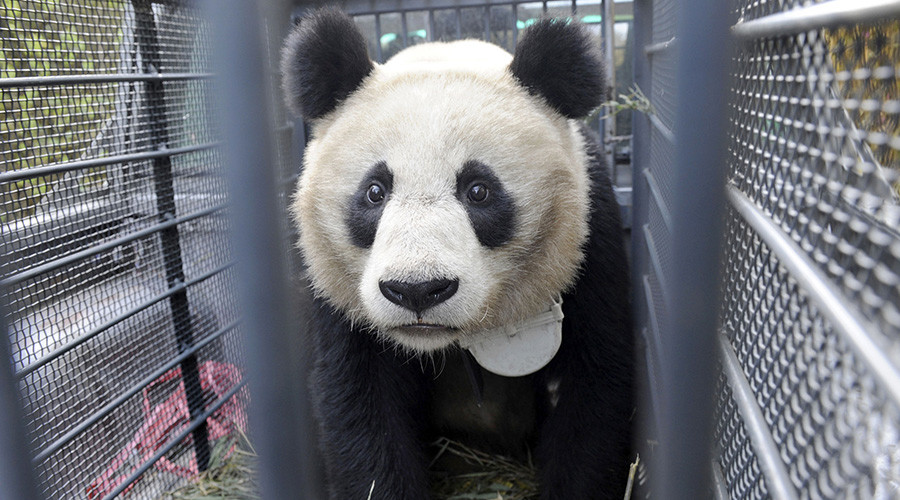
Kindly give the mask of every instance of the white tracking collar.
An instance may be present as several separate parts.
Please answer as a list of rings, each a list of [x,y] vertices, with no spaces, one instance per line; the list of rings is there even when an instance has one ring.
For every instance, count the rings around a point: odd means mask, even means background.
[[[460,343],[463,348],[468,349],[480,366],[489,371],[498,375],[510,377],[524,376],[535,372],[544,367],[556,354],[561,344],[563,315],[562,308],[562,301],[561,297],[554,300],[547,310],[516,325],[507,325],[482,332],[473,340],[467,343]]]

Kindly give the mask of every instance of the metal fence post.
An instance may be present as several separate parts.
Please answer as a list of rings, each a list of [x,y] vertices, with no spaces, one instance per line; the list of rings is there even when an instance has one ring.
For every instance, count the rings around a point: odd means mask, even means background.
[[[133,0],[136,17],[137,37],[144,64],[143,73],[150,74],[162,72],[158,36],[151,3],[145,0]],[[153,172],[157,211],[160,222],[165,222],[176,218],[172,161],[169,155],[157,157],[153,161]],[[165,149],[168,145],[168,126],[165,107],[165,92],[162,80],[145,81],[145,92],[149,108],[152,142],[156,149]],[[177,225],[160,231],[167,285],[169,289],[181,286],[185,281],[180,240]],[[170,296],[169,300],[178,350],[180,354],[194,345],[194,335],[186,287]],[[180,365],[191,420],[196,419],[204,410],[197,355],[190,355]],[[199,471],[207,469],[210,456],[209,433],[205,422],[191,432]]]
[[[712,430],[715,383],[716,340],[720,298],[720,260],[725,201],[725,153],[727,121],[727,67],[730,54],[729,3],[718,0],[683,0],[678,11],[677,32],[678,43],[677,100],[675,119],[675,156],[672,188],[672,265],[665,291],[669,301],[666,342],[670,348],[661,364],[662,379],[666,382],[666,416],[660,423],[660,450],[655,490],[670,499],[697,499],[711,497]]]
[[[655,361],[649,324],[650,311],[645,297],[644,278],[648,266],[647,243],[643,230],[648,219],[650,196],[644,171],[650,168],[650,121],[647,112],[634,110],[632,114],[633,151],[632,158],[632,200],[631,243],[632,299],[635,334],[638,340],[635,356],[637,364],[640,368],[639,377],[639,431],[634,445],[645,463],[654,459],[648,443],[656,439],[658,431],[653,412],[652,379]],[[650,60],[642,48],[652,43],[652,26],[653,0],[635,0],[633,4],[635,23],[634,82],[647,95],[651,95],[651,73]]]
[[[4,306],[0,303],[0,331],[3,335],[0,339],[0,486],[0,492],[3,498],[9,500],[35,500],[39,498],[35,485],[35,480],[31,457],[32,453],[27,444],[26,435],[23,424],[21,403],[12,366],[8,331]]]
[[[614,0],[602,0],[602,7],[602,24],[604,52],[604,57],[607,69],[606,74],[608,95],[608,99],[616,99],[615,50],[615,17]],[[603,146],[606,157],[607,167],[611,173],[614,184],[618,183],[618,170],[615,160],[615,142],[613,138],[616,134],[616,116],[607,110],[603,121]]]
[[[216,111],[223,134],[224,162],[228,183],[239,298],[242,310],[251,402],[251,436],[259,455],[261,497],[268,499],[319,498],[311,458],[314,454],[314,438],[304,414],[305,378],[297,376],[298,361],[293,354],[292,339],[301,333],[292,316],[288,292],[286,255],[282,219],[285,215],[279,208],[269,92],[271,69],[266,61],[260,16],[262,9],[261,2],[242,0],[207,0],[204,4],[212,35],[216,75]]]

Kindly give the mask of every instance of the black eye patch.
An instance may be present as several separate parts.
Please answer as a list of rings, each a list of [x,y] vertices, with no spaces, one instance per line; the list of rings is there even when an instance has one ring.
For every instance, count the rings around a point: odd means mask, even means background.
[[[502,246],[513,237],[515,229],[515,218],[516,208],[511,197],[502,184],[489,167],[475,160],[470,160],[464,164],[462,168],[457,174],[457,197],[466,209],[468,216],[480,243],[485,247],[494,248]]]
[[[379,162],[371,168],[362,181],[348,203],[348,212],[344,221],[348,227],[351,243],[362,248],[370,248],[374,242],[379,222],[393,186],[393,174],[388,168],[385,162]]]

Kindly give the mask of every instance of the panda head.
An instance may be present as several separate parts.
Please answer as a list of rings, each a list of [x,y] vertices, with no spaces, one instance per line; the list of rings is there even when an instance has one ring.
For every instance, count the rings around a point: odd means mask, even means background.
[[[525,30],[514,57],[495,45],[473,40],[422,44],[405,49],[381,66],[367,57],[365,41],[350,18],[334,10],[319,10],[296,27],[286,41],[281,64],[288,105],[312,124],[313,132],[305,153],[303,171],[291,209],[300,230],[299,245],[305,257],[314,290],[352,320],[417,353],[437,350],[459,341],[470,341],[486,330],[523,321],[547,308],[552,299],[574,283],[588,231],[589,183],[584,142],[574,118],[582,118],[600,103],[603,87],[602,64],[594,41],[580,24],[543,20]]]

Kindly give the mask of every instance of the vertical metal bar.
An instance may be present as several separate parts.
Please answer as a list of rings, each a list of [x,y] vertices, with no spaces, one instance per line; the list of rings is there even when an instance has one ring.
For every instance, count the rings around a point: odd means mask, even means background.
[[[434,10],[428,10],[428,24],[427,41],[431,42],[437,40],[434,38],[435,28]]]
[[[548,10],[547,0],[543,0],[542,5],[542,10],[544,14],[546,14]]]
[[[641,369],[639,405],[641,409],[640,438],[637,442],[641,444],[657,440],[658,432],[655,417],[658,410],[653,404],[653,389],[661,389],[653,386],[652,374],[656,363],[650,324],[651,311],[646,297],[651,295],[645,284],[649,273],[648,242],[642,229],[649,219],[650,190],[645,173],[650,167],[650,118],[645,113],[634,110],[632,114],[633,148],[632,164],[633,172],[631,251],[632,261],[632,302],[634,306],[635,332],[641,332],[643,351],[638,353]],[[652,43],[653,9],[652,0],[634,0],[633,5],[634,12],[635,48],[633,53],[634,81],[648,96],[652,95],[651,78],[651,61],[642,48]],[[644,457],[654,458],[648,451],[638,448]],[[654,474],[652,468],[649,473]]]
[[[512,7],[512,23],[513,45],[513,53],[515,50],[515,46],[517,45],[518,31],[518,4],[513,2]]]
[[[484,39],[487,43],[491,41],[490,11],[490,6],[485,6],[483,11],[484,33]]]
[[[27,444],[26,433],[23,423],[21,401],[16,385],[13,367],[4,305],[0,303],[0,366],[0,482],[3,498],[10,500],[35,500],[39,498],[35,484],[34,472],[32,468],[31,451]],[[6,297],[5,291],[0,291],[0,297]]]
[[[458,6],[455,10],[456,14],[456,38],[461,40],[462,36],[462,29],[461,10]]]
[[[408,35],[408,30],[407,15],[405,10],[401,14],[402,38],[403,47],[405,48],[409,46]]]
[[[577,0],[572,0],[571,3],[571,14],[573,18],[577,18]]]
[[[254,443],[259,455],[261,498],[272,499],[321,498],[311,459],[315,449],[310,423],[304,412],[306,397],[305,376],[298,376],[300,362],[294,340],[302,332],[291,314],[292,306],[288,293],[286,251],[281,221],[285,215],[279,208],[269,92],[271,71],[265,56],[260,18],[261,0],[206,0],[205,5],[212,32],[216,74],[216,106],[223,136],[223,155],[228,183],[239,299],[242,306],[249,388],[252,395],[250,413]]]
[[[376,58],[379,63],[384,63],[381,41],[382,34],[381,19],[380,14],[375,14],[375,34],[376,38],[375,42],[376,52]]]
[[[659,467],[656,471],[656,490],[672,500],[707,498],[712,490],[711,470],[716,348],[720,294],[720,259],[723,228],[727,95],[728,88],[727,67],[730,55],[729,4],[720,0],[680,1],[677,20],[678,64],[676,72],[675,156],[672,187],[672,267],[667,271],[668,329],[663,332],[669,350],[661,364],[662,378],[666,382],[665,417],[661,422]]]
[[[143,72],[150,74],[162,71],[157,30],[151,3],[147,0],[134,0],[138,44],[143,57]],[[161,223],[176,218],[172,162],[170,155],[153,159],[153,173],[158,215]],[[168,128],[165,106],[165,91],[162,81],[147,81],[145,85],[146,100],[149,106],[151,137],[156,150],[168,147]],[[172,289],[181,285],[185,282],[180,241],[177,225],[160,231],[167,286]],[[170,296],[169,302],[172,315],[178,353],[184,352],[194,344],[193,329],[186,288]],[[180,365],[182,379],[184,383],[190,417],[192,420],[204,412],[197,356],[189,356]],[[205,423],[196,428],[192,434],[198,468],[201,472],[207,468],[210,456],[208,429]]]
[[[615,67],[615,40],[614,29],[615,17],[613,0],[603,0],[603,12],[602,19],[603,23],[604,49],[605,59],[607,70],[608,94],[611,98],[615,97],[616,82]],[[615,163],[615,144],[612,139],[616,135],[615,116],[606,112],[603,131],[604,147],[607,164],[611,170],[614,185],[618,183],[618,169]]]

